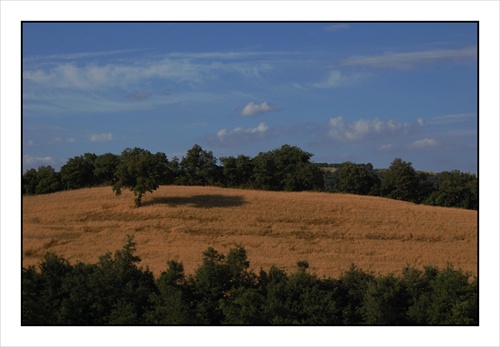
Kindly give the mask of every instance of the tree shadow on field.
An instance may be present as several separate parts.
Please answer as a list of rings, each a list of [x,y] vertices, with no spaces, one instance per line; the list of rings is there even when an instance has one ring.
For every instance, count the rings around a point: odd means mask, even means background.
[[[192,207],[199,208],[210,208],[233,207],[241,206],[247,203],[242,196],[213,195],[207,194],[209,195],[193,195],[189,197],[153,197],[148,201],[144,201],[143,206],[159,204],[166,204],[172,207],[183,205],[188,205]]]

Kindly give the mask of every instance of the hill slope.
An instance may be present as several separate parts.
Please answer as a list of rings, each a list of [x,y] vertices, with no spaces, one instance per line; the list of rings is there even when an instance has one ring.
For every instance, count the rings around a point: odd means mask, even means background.
[[[295,269],[297,260],[309,261],[311,271],[321,276],[337,277],[353,263],[364,269],[384,274],[391,272],[399,273],[406,264],[418,267],[425,265],[444,266],[449,262],[455,267],[477,274],[477,211],[426,206],[381,198],[345,194],[272,192],[202,187],[162,186],[152,194],[147,194],[144,199],[144,206],[138,209],[134,208],[133,195],[128,191],[116,198],[110,187],[83,189],[36,196],[23,197],[23,266],[38,264],[42,254],[49,251],[59,254],[70,261],[96,262],[105,252],[113,252],[123,246],[127,234],[134,235],[138,254],[146,265],[157,275],[164,271],[168,260],[182,261],[187,273],[193,273],[202,260],[202,252],[210,246],[224,253],[236,244],[241,244],[247,251],[251,268],[258,272],[261,267],[267,270],[272,264],[291,272]]]

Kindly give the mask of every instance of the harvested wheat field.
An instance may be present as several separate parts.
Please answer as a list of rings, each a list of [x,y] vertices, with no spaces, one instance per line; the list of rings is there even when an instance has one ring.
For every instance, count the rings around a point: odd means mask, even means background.
[[[146,194],[141,208],[134,208],[133,193],[126,191],[117,198],[109,187],[74,190],[45,195],[23,197],[23,266],[36,265],[46,251],[57,253],[73,263],[78,261],[95,263],[101,255],[121,249],[128,235],[133,235],[137,245],[137,253],[142,259],[141,265],[147,266],[157,275],[164,271],[168,260],[182,261],[187,274],[192,274],[202,261],[202,252],[211,246],[223,253],[238,244],[244,246],[247,251],[251,269],[257,272],[275,265],[289,272],[295,272],[297,260],[309,261],[311,271],[322,277],[337,277],[354,263],[363,270],[379,274],[400,273],[406,264],[420,268],[426,265],[444,267],[449,262],[457,269],[477,274],[477,211],[419,205],[377,197],[309,192],[272,192],[204,187],[162,186],[152,194]]]

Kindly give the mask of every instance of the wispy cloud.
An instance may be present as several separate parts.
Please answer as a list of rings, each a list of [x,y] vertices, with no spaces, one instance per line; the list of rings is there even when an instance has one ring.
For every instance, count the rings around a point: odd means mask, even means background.
[[[175,52],[166,54],[167,57],[172,58],[176,58],[194,60],[204,60],[208,59],[213,61],[214,59],[219,60],[246,60],[252,58],[256,58],[260,60],[263,58],[270,58],[282,56],[288,56],[292,54],[298,54],[297,52],[289,51],[214,51],[210,52]]]
[[[170,80],[177,82],[199,83],[213,78],[220,74],[236,73],[246,77],[261,76],[263,72],[272,70],[274,65],[293,52],[220,52],[186,53],[181,52],[136,59],[125,58],[113,61],[97,63],[90,61],[85,62],[84,58],[106,56],[130,51],[111,51],[107,52],[79,53],[39,57],[35,59],[43,59],[50,62],[36,67],[26,64],[23,71],[23,81],[27,83],[27,87],[42,85],[51,88],[76,88],[80,89],[93,88],[106,88],[112,86],[127,86],[141,81],[154,79],[159,80]],[[30,61],[28,57],[24,62]]]
[[[23,91],[23,111],[25,111],[25,115],[32,114],[58,114],[73,115],[105,113],[115,113],[151,110],[152,107],[167,110],[173,107],[177,107],[182,104],[192,102],[196,103],[203,102],[219,102],[223,97],[220,93],[199,91],[195,90],[189,91],[180,91],[171,95],[166,95],[159,92],[137,92],[131,93],[120,88],[112,89],[104,91],[94,90],[81,91],[75,90],[47,90],[40,88],[35,91],[27,93]],[[136,102],[141,100],[148,100],[148,102]],[[148,98],[146,93],[152,93]]]
[[[368,78],[370,75],[367,73],[362,73],[358,72],[358,73],[347,74],[342,72],[338,70],[331,70],[326,77],[326,78],[318,82],[308,84],[312,87],[317,88],[334,88],[342,86],[346,86],[353,85],[364,79]]]
[[[61,54],[41,55],[30,56],[23,58],[23,62],[36,62],[43,61],[66,60],[74,60],[94,58],[116,55],[119,55],[127,53],[132,53],[141,51],[145,51],[147,49],[130,49],[126,50],[114,50],[108,51],[86,52],[82,52]]]
[[[361,119],[353,122],[347,122],[341,117],[330,118],[329,123],[329,134],[331,138],[341,142],[358,142],[366,140],[385,139],[389,136],[398,136],[407,135],[414,132],[424,124],[423,118],[419,118],[413,123],[407,123],[409,122],[400,123],[394,120],[388,120],[388,121],[376,119],[372,120]]]
[[[113,134],[109,132],[107,133],[100,133],[90,134],[88,137],[91,142],[103,142],[112,141],[113,139]]]
[[[162,60],[153,62],[145,61],[100,65],[94,65],[96,64],[81,66],[73,62],[57,64],[53,67],[49,69],[36,69],[23,71],[23,79],[28,89],[38,86],[52,89],[57,88],[86,89],[100,89],[119,86],[124,87],[138,83],[141,81],[153,79],[170,79],[174,81],[180,81],[197,82],[201,80],[203,72],[200,67],[183,61]]]
[[[412,69],[424,64],[434,63],[444,61],[460,61],[477,59],[477,46],[470,46],[459,49],[415,51],[411,52],[389,52],[381,55],[361,56],[355,56],[345,59],[342,63],[343,66],[361,66],[373,68],[394,69]]]
[[[377,148],[381,151],[389,151],[393,149],[394,148],[393,144],[385,144],[381,145]]]
[[[409,147],[413,149],[431,149],[435,148],[440,144],[435,139],[431,138],[426,138],[422,139],[413,141]]]
[[[248,103],[242,110],[241,113],[240,111],[241,116],[247,117],[269,112],[276,110],[278,108],[274,105],[270,104],[266,101],[263,102],[259,104],[257,104],[253,102]]]
[[[473,113],[463,113],[459,114],[455,114],[440,116],[432,118],[429,122],[431,124],[449,124],[466,122],[471,121],[477,121],[477,114]]]
[[[351,26],[347,23],[335,23],[337,24],[332,24],[325,27],[323,29],[328,32],[335,32],[340,31],[346,29],[347,29]]]

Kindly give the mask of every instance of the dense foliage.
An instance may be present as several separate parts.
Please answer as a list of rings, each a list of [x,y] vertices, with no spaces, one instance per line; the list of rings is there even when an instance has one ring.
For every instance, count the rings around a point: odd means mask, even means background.
[[[237,246],[224,255],[209,247],[203,254],[203,262],[194,275],[186,276],[182,263],[174,261],[167,262],[167,270],[155,279],[150,270],[138,267],[139,260],[132,237],[128,238],[123,248],[112,255],[108,252],[95,264],[78,263],[71,265],[64,259],[52,253],[45,254],[38,269],[31,267],[22,270],[22,325],[29,325],[414,325],[479,325],[478,280],[449,266],[444,269],[426,267],[422,270],[406,267],[401,275],[376,276],[365,272],[353,265],[337,279],[325,278],[321,279],[308,271],[308,261],[299,261],[297,270],[290,274],[274,266],[257,274],[251,271],[245,248]]]
[[[406,162],[399,158],[395,158],[387,170],[376,170],[371,163],[361,164],[347,162],[340,164],[312,163],[313,154],[306,152],[295,146],[286,145],[274,150],[260,153],[253,158],[244,155],[216,158],[211,151],[204,150],[200,145],[194,145],[180,161],[176,156],[169,161],[166,155],[160,152],[153,154],[146,150],[138,148],[124,150],[120,155],[109,153],[98,155],[89,153],[69,159],[58,173],[50,166],[27,170],[22,177],[22,194],[45,194],[62,190],[113,184],[113,190],[118,194],[123,187],[134,191],[136,206],[140,206],[142,197],[147,192],[152,192],[163,184],[215,186],[280,191],[302,191],[306,190],[347,193],[380,196],[395,199],[438,206],[457,207],[477,210],[479,206],[478,179],[476,175],[458,171],[444,172],[433,174],[418,172],[414,169],[411,162]]]

